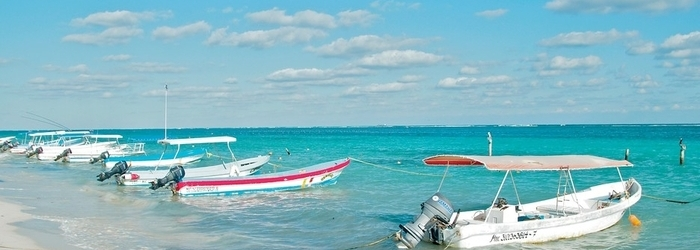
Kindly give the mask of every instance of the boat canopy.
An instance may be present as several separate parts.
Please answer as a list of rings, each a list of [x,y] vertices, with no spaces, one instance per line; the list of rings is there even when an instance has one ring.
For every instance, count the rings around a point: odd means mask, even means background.
[[[214,137],[203,137],[195,138],[173,139],[163,139],[158,141],[159,144],[166,145],[172,145],[195,144],[218,143],[228,143],[237,141],[235,137],[227,136],[216,136]]]
[[[15,137],[14,136],[10,136],[8,137],[4,137],[0,138],[0,143],[2,142],[9,141],[15,139]]]
[[[95,134],[93,135],[86,135],[84,136],[88,138],[99,139],[122,139],[123,137],[122,135],[110,134]]]
[[[482,165],[491,170],[530,170],[534,171],[555,170],[559,170],[566,167],[570,170],[579,170],[622,167],[631,167],[634,165],[626,160],[615,160],[597,156],[589,155],[561,155],[539,156],[479,156],[457,155],[441,155],[423,159],[427,165]]]
[[[91,133],[88,131],[53,131],[49,132],[42,132],[32,133],[28,135],[34,137],[43,136],[60,136],[79,135],[85,135]]]

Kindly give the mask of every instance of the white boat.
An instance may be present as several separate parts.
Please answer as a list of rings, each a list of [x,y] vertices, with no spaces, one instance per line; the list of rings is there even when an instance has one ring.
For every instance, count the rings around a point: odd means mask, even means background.
[[[88,131],[71,131],[57,130],[59,131],[39,132],[26,134],[28,138],[25,138],[24,143],[10,149],[10,152],[14,154],[27,154],[32,152],[27,152],[38,150],[39,147],[48,146],[68,146],[80,143],[83,141],[82,136],[91,133]]]
[[[63,146],[42,146],[42,152],[35,155],[39,160],[48,161],[56,161],[60,160],[64,162],[89,162],[94,158],[98,157],[103,154],[118,156],[125,156],[145,154],[144,147],[144,143],[121,144],[119,140],[123,138],[121,135],[111,134],[105,134],[101,135],[95,134],[87,134],[82,137],[82,142],[78,144]]]
[[[226,136],[218,136],[216,137],[204,137],[196,138],[174,139],[166,139],[158,140],[158,144],[163,145],[163,152],[159,155],[118,156],[114,157],[110,156],[103,160],[106,167],[110,167],[121,161],[126,161],[131,163],[131,167],[167,167],[186,164],[201,160],[206,154],[206,149],[202,148],[188,149],[185,146],[216,143],[228,143],[237,141],[234,137]],[[175,147],[174,152],[171,148]]]
[[[451,202],[439,191],[422,204],[422,212],[413,222],[402,225],[396,235],[398,248],[413,248],[421,241],[457,248],[470,248],[515,243],[537,243],[580,236],[603,230],[617,224],[631,206],[638,202],[642,194],[642,186],[634,179],[623,180],[619,167],[632,167],[628,160],[615,160],[588,155],[534,156],[462,156],[450,155],[460,163],[472,161],[474,165],[484,165],[488,170],[504,171],[505,175],[493,200],[492,205],[481,210],[455,212]],[[554,171],[560,171],[559,184],[554,187],[557,191],[554,198],[527,203],[521,203],[514,179],[512,183],[516,200],[512,204],[500,196],[507,178],[513,179],[512,171]],[[582,190],[576,190],[571,174],[572,170],[590,170],[616,167],[619,181],[598,185]],[[633,225],[642,224],[635,216],[630,214],[629,218]]]
[[[350,159],[346,158],[322,163],[310,166],[292,170],[274,173],[270,173],[239,177],[209,178],[199,178],[185,179],[174,184],[171,188],[172,194],[183,196],[192,196],[213,195],[217,196],[236,195],[250,193],[271,192],[295,190],[330,185],[335,184],[342,171],[350,164]],[[185,170],[186,176],[189,176],[189,170]]]
[[[185,179],[196,178],[217,178],[235,176],[245,176],[254,174],[268,162],[271,157],[268,155],[263,155],[255,157],[208,166],[200,167],[187,167],[186,172]],[[116,183],[127,186],[151,186],[153,182],[165,177],[170,171],[169,169],[164,168],[157,170],[147,170],[135,171],[133,170],[121,175]]]
[[[269,155],[265,155],[242,160],[237,160],[231,148],[231,143],[236,141],[236,137],[226,136],[217,136],[213,137],[206,137],[179,139],[169,139],[159,140],[159,143],[167,147],[169,145],[177,145],[177,151],[174,155],[174,160],[181,160],[184,158],[177,158],[178,154],[183,146],[188,145],[213,144],[221,143],[226,145],[230,158],[226,158],[219,156],[221,162],[214,165],[200,167],[192,166],[187,166],[187,178],[211,178],[235,176],[243,176],[252,174],[256,172],[265,164],[270,160]],[[105,172],[107,174],[102,177],[98,176],[98,180],[108,178],[113,175],[117,176],[117,183],[121,185],[131,186],[144,185],[150,185],[155,180],[163,178],[173,170],[168,168],[168,165],[162,163],[168,160],[162,160],[156,164],[149,166],[153,169],[136,170],[134,163],[138,161],[132,161],[124,160],[130,167],[120,170],[119,168]],[[182,162],[173,162],[173,165],[179,166],[185,164]],[[203,155],[196,158],[201,159]],[[116,168],[118,163],[114,163]]]

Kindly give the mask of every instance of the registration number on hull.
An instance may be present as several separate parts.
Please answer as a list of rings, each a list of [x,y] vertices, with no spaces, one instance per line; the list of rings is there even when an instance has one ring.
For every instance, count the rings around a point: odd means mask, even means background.
[[[536,235],[537,231],[535,230],[533,231],[525,231],[509,233],[500,234],[496,234],[492,235],[490,242],[498,242],[515,240],[526,239],[529,237],[533,237]]]

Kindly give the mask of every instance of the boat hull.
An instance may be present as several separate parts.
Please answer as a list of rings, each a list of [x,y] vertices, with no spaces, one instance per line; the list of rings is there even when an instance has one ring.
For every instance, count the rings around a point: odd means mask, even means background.
[[[128,156],[122,157],[110,157],[104,161],[104,165],[109,168],[120,161],[126,161],[131,163],[131,167],[149,167],[166,166],[181,165],[191,163],[200,160],[207,154],[203,151],[195,151],[197,152],[184,153],[177,157],[173,156],[164,155],[161,160],[161,156],[151,155]]]
[[[349,165],[350,159],[344,159],[345,160],[332,161],[296,170],[252,176],[225,178],[187,180],[177,184],[175,193],[181,196],[224,195],[236,195],[250,193],[270,192],[296,190],[319,186],[323,186],[335,184],[343,169]]]
[[[636,203],[641,197],[641,186],[635,180],[631,179],[635,187],[633,193],[627,198],[622,198],[617,202],[604,207],[594,207],[578,211],[571,209],[567,211],[563,210],[564,206],[558,208],[562,211],[546,210],[550,213],[555,213],[559,215],[552,218],[538,219],[505,223],[491,223],[478,220],[472,219],[484,211],[466,211],[453,215],[453,221],[456,217],[455,228],[442,230],[445,243],[451,247],[464,248],[470,248],[515,243],[540,243],[565,238],[572,238],[604,230],[618,223],[628,209]],[[578,200],[586,200],[590,203],[595,197],[603,201],[610,191],[624,192],[624,184],[616,182],[593,187],[577,194]],[[542,210],[546,207],[554,207],[555,199],[548,200],[522,205],[522,211],[531,211]],[[565,199],[573,199],[573,196],[566,196]],[[571,214],[564,216],[560,215],[567,212]],[[427,235],[424,240],[430,241]]]
[[[185,169],[185,180],[196,178],[215,178],[228,177],[232,175],[237,176],[246,176],[254,174],[258,171],[269,161],[270,157],[269,155],[263,155],[261,156],[246,159],[236,162],[232,162],[203,167],[194,167]],[[120,184],[127,186],[150,186],[152,181],[162,178],[168,174],[169,169],[165,168],[157,170],[153,170],[131,171],[128,173],[121,176]],[[232,167],[237,164],[236,168]]]

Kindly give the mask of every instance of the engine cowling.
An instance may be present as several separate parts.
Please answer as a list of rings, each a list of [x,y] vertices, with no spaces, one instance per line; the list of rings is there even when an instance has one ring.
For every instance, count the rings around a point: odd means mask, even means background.
[[[183,167],[184,166],[178,165],[170,168],[168,172],[165,177],[153,181],[152,180],[150,189],[155,190],[161,187],[178,183],[183,179],[185,175],[185,171]]]
[[[104,160],[108,159],[110,155],[108,151],[103,151],[98,157],[94,157],[89,160],[89,163],[92,164],[96,163],[97,162],[104,162]]]
[[[454,211],[450,201],[446,199],[443,195],[437,192],[428,200],[421,204],[422,212],[413,222],[398,226],[402,229],[398,233],[400,242],[408,248],[413,248],[422,239],[426,232],[428,230],[435,226],[435,224],[439,222],[448,225]]]
[[[97,175],[97,180],[101,182],[110,178],[115,175],[120,176],[128,172],[129,169],[131,165],[125,161],[119,161],[108,171],[103,172]]]

